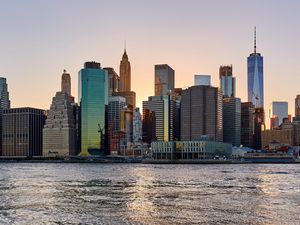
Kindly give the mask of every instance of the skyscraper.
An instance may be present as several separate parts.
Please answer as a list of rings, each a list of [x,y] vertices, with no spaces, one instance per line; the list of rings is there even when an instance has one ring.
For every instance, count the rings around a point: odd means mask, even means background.
[[[122,59],[120,62],[120,75],[119,88],[118,92],[114,92],[113,95],[114,96],[120,96],[125,97],[127,106],[128,105],[130,105],[131,108],[135,108],[136,106],[136,93],[132,91],[131,90],[131,68],[130,63],[128,59],[128,56],[125,49],[123,54]]]
[[[128,59],[128,56],[125,49],[123,54],[122,59],[120,62],[120,84],[119,91],[122,92],[127,92],[131,91],[131,68],[130,63]]]
[[[113,96],[113,94],[118,92],[119,90],[119,83],[120,79],[118,75],[113,68],[109,67],[105,67],[107,68],[103,68],[103,69],[108,71],[108,77],[109,83],[108,81],[109,85],[108,90],[109,91],[108,96],[109,97]]]
[[[248,102],[252,102],[253,103],[255,108],[264,108],[264,89],[263,68],[263,58],[260,53],[256,53],[256,29],[255,27],[254,44],[254,52],[250,54],[251,55],[247,58],[248,72]]]
[[[216,87],[206,86],[201,85],[199,86],[193,86],[187,89],[182,91],[181,102],[181,141],[193,141],[202,140],[207,138],[213,141],[223,142],[223,133],[222,98],[222,94],[220,90]]]
[[[6,82],[6,78],[0,77],[0,109],[8,109],[10,108],[10,104],[8,88],[7,86],[8,86]]]
[[[228,66],[220,66],[219,72],[220,82],[220,86],[222,91],[223,97],[235,97],[236,87],[235,88],[236,84],[235,79],[233,76],[232,69],[232,65]]]
[[[243,102],[241,105],[241,143],[243,146],[252,148],[253,146],[254,125],[254,104],[253,106],[252,102]]]
[[[274,124],[270,123],[270,129],[277,127],[282,123],[284,118],[288,118],[288,102],[278,101],[273,101],[270,108],[270,112],[269,116],[270,120],[270,122],[272,118],[276,117],[278,118],[277,122],[279,123],[277,125],[276,123]]]
[[[241,100],[240,98],[230,97],[225,97],[227,98],[223,98],[223,142],[231,143],[233,146],[237,146],[239,147],[241,143]]]
[[[156,140],[159,141],[173,141],[174,118],[175,108],[175,103],[167,94],[162,96],[152,96],[148,98],[148,101],[143,101],[143,119],[147,119],[152,120],[155,124],[148,123],[148,121],[143,121],[143,132],[150,136],[145,138],[145,140],[152,141]],[[152,132],[154,128],[155,130],[154,135]],[[147,126],[147,124],[150,125],[151,126]]]
[[[81,110],[81,155],[100,154],[100,150],[104,151],[104,138],[106,126],[105,127],[106,110],[108,102],[108,74],[106,70],[101,69],[100,63],[92,62],[87,62],[84,64],[84,68],[79,71],[78,88],[79,97],[78,98],[80,104]]]
[[[300,95],[297,95],[295,99],[295,117],[300,117]]]
[[[194,75],[194,85],[196,86],[203,85],[210,86],[211,84],[211,76],[209,75]]]
[[[40,109],[27,107],[23,108],[16,108],[6,109],[2,111],[2,156],[29,156],[29,157],[42,155],[43,139],[43,134],[42,130],[45,123],[45,111]]]
[[[168,95],[171,93],[169,92],[173,93],[175,85],[174,78],[175,74],[174,70],[168,65],[166,64],[163,64],[159,65],[155,65],[155,96],[159,96]]]
[[[77,105],[74,103],[74,99],[71,95],[71,79],[70,75],[64,69],[64,72],[61,79],[62,83],[61,87],[61,91],[55,93],[57,94],[53,97],[49,112],[46,121],[46,123],[43,129],[43,155],[48,156],[54,155],[57,156],[65,156],[74,155],[78,154],[77,149],[78,151],[78,142],[76,120],[76,109]]]

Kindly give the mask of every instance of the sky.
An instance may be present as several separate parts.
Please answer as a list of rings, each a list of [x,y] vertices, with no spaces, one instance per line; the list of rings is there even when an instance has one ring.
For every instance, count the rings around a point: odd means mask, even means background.
[[[49,108],[53,97],[60,88],[61,74],[65,68],[72,76],[72,93],[77,100],[77,89],[78,71],[82,68],[85,61],[99,61],[102,67],[113,67],[118,73],[120,61],[124,50],[124,39],[131,64],[132,90],[137,93],[137,106],[141,107],[143,100],[154,94],[154,64],[169,64],[175,71],[175,87],[187,87],[193,85],[194,74],[211,74],[213,86],[220,86],[218,73],[220,65],[232,64],[234,76],[237,80],[237,97],[247,102],[247,58],[253,51],[253,40],[254,26],[257,26],[257,50],[264,58],[264,80],[266,117],[272,101],[289,101],[289,114],[294,115],[294,100],[296,95],[300,93],[300,29],[300,0],[253,0],[249,1],[235,0],[150,0],[106,0],[53,0],[49,1],[37,0],[0,0],[0,76],[7,78],[12,107],[30,106],[45,109]]]

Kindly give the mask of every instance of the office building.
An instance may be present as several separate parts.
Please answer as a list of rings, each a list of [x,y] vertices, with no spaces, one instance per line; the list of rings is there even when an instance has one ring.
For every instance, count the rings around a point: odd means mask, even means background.
[[[240,98],[230,97],[226,97],[224,98],[223,99],[223,142],[231,143],[234,147],[235,146],[239,147],[241,143],[241,100]]]
[[[100,63],[92,62],[87,62],[84,64],[84,68],[79,71],[79,76],[78,83],[79,89],[78,91],[79,95],[78,99],[80,104],[81,126],[81,152],[80,154],[84,156],[92,154],[99,154],[104,153],[105,146],[104,139],[105,131],[107,127],[105,123],[106,114],[106,110],[108,103],[108,74],[106,70],[101,69]]]
[[[204,85],[205,86],[210,86],[211,84],[211,76],[209,75],[194,75],[194,86]]]
[[[24,108],[18,108],[6,109],[2,110],[2,156],[25,156],[23,157],[42,156],[43,138],[43,134],[42,130],[45,123],[45,111],[40,109],[26,107]]]
[[[156,131],[155,112],[150,110],[149,108],[145,108],[143,103],[143,109],[142,132],[142,136],[143,142],[147,143],[151,143],[152,141],[156,141]],[[145,104],[147,104],[146,102]]]
[[[254,45],[254,52],[250,54],[251,55],[247,58],[248,72],[248,102],[252,102],[254,106],[254,108],[264,108],[264,89],[263,68],[263,58],[260,53],[257,53],[256,48],[256,30],[255,28]]]
[[[78,155],[78,132],[76,123],[77,123],[76,117],[77,112],[76,108],[77,106],[74,102],[74,98],[71,94],[71,79],[70,74],[67,74],[65,70],[63,72],[61,82],[62,80],[61,91],[56,93],[55,97],[53,97],[51,106],[47,116],[46,123],[43,129],[43,156],[61,156]]]
[[[133,142],[134,144],[141,143],[142,141],[142,116],[140,112],[139,108],[135,108],[133,112]]]
[[[241,144],[245,147],[253,148],[253,144],[254,126],[254,104],[253,106],[252,102],[243,102],[241,105]]]
[[[132,91],[127,91],[129,92],[117,92],[113,93],[113,96],[120,96],[125,98],[126,100],[126,106],[127,104],[130,108],[134,109],[136,106],[136,93]]]
[[[124,97],[118,96],[114,96],[116,97],[109,97],[108,100],[108,119],[109,129],[113,130],[111,132],[120,131],[121,115],[121,113],[123,109],[126,105],[126,100]]]
[[[169,95],[174,92],[175,83],[174,78],[175,80],[175,72],[169,65],[165,64],[160,64],[162,65],[155,65],[155,96],[158,96]]]
[[[108,97],[114,96],[113,95],[113,94],[118,92],[119,90],[119,85],[120,79],[118,75],[113,68],[109,67],[105,67],[107,68],[102,68],[108,72]]]
[[[0,77],[0,109],[9,109],[10,107],[10,102],[9,97],[8,86],[6,80],[6,78]]]
[[[254,129],[253,144],[253,148],[258,150],[262,148],[262,131],[266,130],[265,129],[264,118],[264,109],[262,108],[255,108],[254,111]]]
[[[288,118],[288,102],[280,101],[273,101],[271,104],[269,116],[270,120],[270,129],[277,128],[278,128],[281,123],[282,123],[284,118]],[[273,119],[272,123],[271,124],[271,119],[276,118],[277,116],[278,120]],[[275,122],[279,121],[278,122],[278,123]]]
[[[181,102],[181,141],[192,141],[203,140],[203,138],[208,138],[209,140],[221,142],[223,141],[223,130],[222,93],[218,88],[209,86],[194,86],[182,91]]]
[[[174,117],[175,107],[175,103],[169,96],[165,95],[163,96],[152,96],[148,98],[148,101],[143,101],[143,113],[145,123],[143,125],[143,133],[150,136],[152,137],[145,137],[145,140],[151,141],[157,140],[160,141],[173,141]],[[147,119],[151,120],[156,123],[151,125],[149,121],[145,121]],[[154,130],[152,129],[156,129],[154,133],[150,133]],[[150,124],[149,128],[146,124]]]
[[[120,121],[121,121],[120,125],[120,129],[124,134],[124,136],[122,140],[121,141],[121,148],[123,145],[126,149],[128,145],[133,142],[133,112],[131,108],[125,107],[121,110],[121,116]]]
[[[173,101],[174,99],[175,106],[174,121],[173,138],[176,141],[180,141],[180,137],[181,121],[181,104],[182,88],[175,88],[172,97]]]
[[[220,66],[219,72],[220,82],[220,86],[222,91],[223,97],[235,97],[236,87],[236,80],[233,76],[232,69],[232,65],[228,66]]]
[[[300,95],[297,95],[295,99],[295,117],[300,117]]]

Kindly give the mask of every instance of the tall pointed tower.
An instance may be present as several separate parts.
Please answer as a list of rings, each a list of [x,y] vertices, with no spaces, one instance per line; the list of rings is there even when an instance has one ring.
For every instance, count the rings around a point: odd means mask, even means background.
[[[120,84],[119,91],[124,92],[132,91],[131,90],[131,68],[130,63],[128,59],[128,56],[126,52],[126,48],[125,47],[124,53],[120,62]]]

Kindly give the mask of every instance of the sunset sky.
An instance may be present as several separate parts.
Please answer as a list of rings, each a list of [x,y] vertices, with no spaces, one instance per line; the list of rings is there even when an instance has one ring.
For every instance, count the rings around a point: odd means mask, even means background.
[[[0,75],[7,78],[12,107],[29,106],[48,109],[56,91],[60,91],[60,79],[64,68],[72,75],[72,93],[77,98],[77,86],[78,72],[83,66],[83,62],[92,60],[100,62],[102,67],[114,67],[117,73],[124,48],[124,39],[127,43],[127,52],[131,63],[132,77],[132,88],[137,94],[137,105],[141,107],[141,102],[154,93],[154,64],[169,64],[175,71],[175,87],[185,87],[193,85],[193,74],[212,74],[212,86],[219,86],[218,70],[220,65],[232,64],[234,75],[237,80],[237,96],[247,102],[247,56],[253,52],[253,29],[257,26],[257,48],[264,58],[265,106],[266,113],[272,101],[289,101],[289,113],[294,114],[294,98],[300,91],[300,0],[254,0],[250,1],[234,0],[180,0],[127,0],[94,1],[90,0],[53,0],[49,1],[31,0],[0,0]]]

